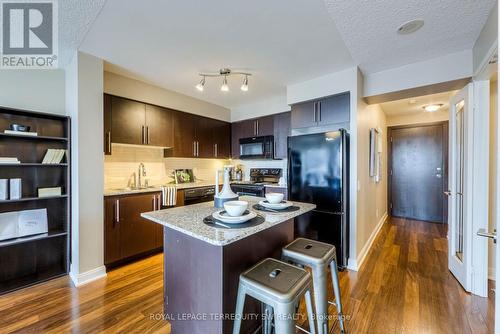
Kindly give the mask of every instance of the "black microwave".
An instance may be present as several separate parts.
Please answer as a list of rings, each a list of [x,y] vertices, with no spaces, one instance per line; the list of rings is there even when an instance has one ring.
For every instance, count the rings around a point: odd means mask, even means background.
[[[240,159],[274,159],[274,136],[262,136],[260,137],[241,138],[239,141],[240,147]]]

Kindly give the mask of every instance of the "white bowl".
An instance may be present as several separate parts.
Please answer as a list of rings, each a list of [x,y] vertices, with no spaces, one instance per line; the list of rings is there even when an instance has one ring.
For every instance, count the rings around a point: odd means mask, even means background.
[[[248,206],[248,202],[244,201],[228,201],[223,204],[225,209],[229,216],[236,217],[242,216],[243,212],[244,213]]]
[[[266,193],[265,196],[268,202],[272,204],[276,204],[281,203],[284,197],[284,194],[280,193]]]

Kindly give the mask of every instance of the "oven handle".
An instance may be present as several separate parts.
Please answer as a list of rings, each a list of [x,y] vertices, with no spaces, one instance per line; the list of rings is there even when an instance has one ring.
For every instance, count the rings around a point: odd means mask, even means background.
[[[242,196],[249,196],[260,197],[255,194],[256,193],[241,192],[237,192],[237,195]]]

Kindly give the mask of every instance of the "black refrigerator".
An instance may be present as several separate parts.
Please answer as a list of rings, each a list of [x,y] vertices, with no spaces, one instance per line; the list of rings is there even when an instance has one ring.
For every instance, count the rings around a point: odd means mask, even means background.
[[[349,254],[349,134],[342,129],[338,131],[316,134],[288,137],[288,194],[290,200],[316,204],[316,209],[295,219],[295,237],[303,237],[336,245],[338,267],[343,270],[346,266]]]

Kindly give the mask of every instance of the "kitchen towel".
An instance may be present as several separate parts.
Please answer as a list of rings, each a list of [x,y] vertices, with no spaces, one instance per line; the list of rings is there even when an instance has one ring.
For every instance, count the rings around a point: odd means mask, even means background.
[[[162,189],[162,206],[171,207],[176,205],[177,189],[176,187],[172,186],[163,186]]]

